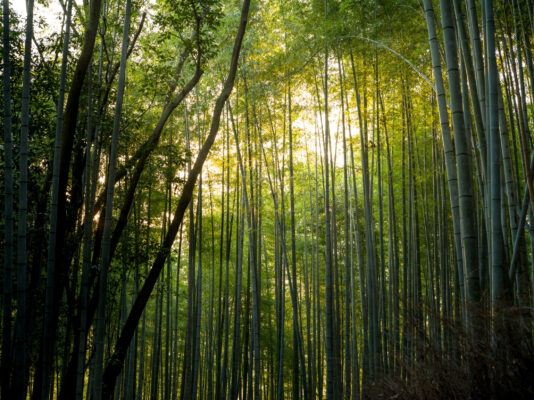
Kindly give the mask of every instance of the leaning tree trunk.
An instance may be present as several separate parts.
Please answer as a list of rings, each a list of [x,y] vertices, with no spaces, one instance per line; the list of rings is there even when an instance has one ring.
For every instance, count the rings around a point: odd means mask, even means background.
[[[171,224],[151,269],[132,307],[125,324],[115,345],[113,353],[106,367],[103,382],[103,399],[111,399],[117,378],[122,369],[125,356],[139,320],[166,260],[170,253],[171,247],[183,219],[186,210],[190,202],[196,182],[215,139],[219,127],[221,114],[225,103],[231,93],[235,79],[241,47],[248,19],[248,13],[250,5],[250,0],[244,0],[242,8],[239,28],[235,40],[229,72],[221,93],[217,99],[208,136],[198,154],[197,158],[184,186]]]

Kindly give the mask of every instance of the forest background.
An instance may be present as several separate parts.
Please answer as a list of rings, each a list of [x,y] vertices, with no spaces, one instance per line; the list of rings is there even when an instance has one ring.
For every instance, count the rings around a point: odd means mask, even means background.
[[[2,1],[2,82],[1,205],[1,394],[1,399],[238,399],[483,398],[532,398],[534,394],[533,308],[534,280],[534,182],[534,157],[531,132],[534,128],[534,5],[532,0],[312,0],[308,1],[220,0],[48,0]]]

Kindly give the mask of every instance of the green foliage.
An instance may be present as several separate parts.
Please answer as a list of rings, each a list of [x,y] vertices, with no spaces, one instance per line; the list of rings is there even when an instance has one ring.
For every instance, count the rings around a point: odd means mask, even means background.
[[[215,44],[215,32],[220,23],[222,15],[222,3],[217,0],[200,1],[196,0],[182,0],[178,1],[170,0],[162,0],[158,2],[158,9],[154,20],[159,29],[158,30],[159,37],[163,40],[168,40],[174,37],[180,39],[183,45],[198,57],[199,55],[195,52],[200,52],[201,56],[207,59],[213,55],[216,49]]]

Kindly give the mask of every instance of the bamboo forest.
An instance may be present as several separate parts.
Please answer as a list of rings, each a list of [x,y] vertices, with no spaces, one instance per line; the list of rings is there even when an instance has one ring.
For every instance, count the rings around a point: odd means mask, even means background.
[[[534,399],[534,0],[2,0],[1,88],[3,99],[0,180],[0,398],[4,400],[179,400]]]

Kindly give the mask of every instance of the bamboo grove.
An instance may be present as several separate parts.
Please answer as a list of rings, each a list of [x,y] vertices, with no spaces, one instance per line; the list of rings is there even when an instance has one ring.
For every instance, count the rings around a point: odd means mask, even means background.
[[[2,29],[2,226],[0,398],[5,399],[151,399],[443,399],[532,398],[534,391],[533,311],[534,303],[534,152],[531,132],[534,128],[534,3],[530,0],[312,0],[308,1],[220,0],[89,0],[25,1],[25,7],[3,0]]]

